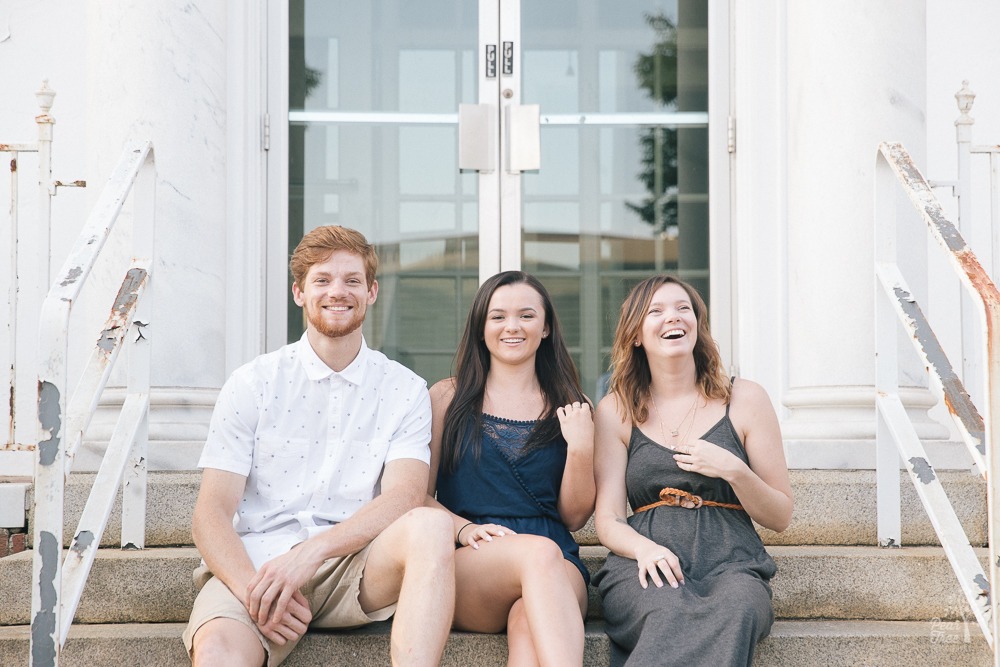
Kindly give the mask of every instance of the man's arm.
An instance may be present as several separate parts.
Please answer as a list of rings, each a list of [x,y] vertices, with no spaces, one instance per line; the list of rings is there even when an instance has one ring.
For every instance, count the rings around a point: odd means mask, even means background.
[[[233,517],[245,489],[246,477],[233,473],[206,467],[203,472],[201,485],[193,516],[193,531],[194,542],[210,571],[225,584],[242,600],[247,585],[256,573],[253,564],[233,526]]]
[[[193,516],[193,535],[195,544],[212,574],[223,582],[246,607],[248,584],[256,574],[253,564],[233,526],[232,520],[245,489],[246,477],[238,474],[206,467],[203,473],[201,485]],[[272,642],[282,644],[303,634],[312,616],[304,598],[300,594],[293,604],[270,620],[258,624],[260,630]]]
[[[356,553],[365,547],[390,524],[411,509],[423,505],[428,486],[429,466],[421,460],[404,458],[387,462],[382,477],[382,493],[348,519],[296,546],[288,552],[265,563],[249,583],[248,598],[250,614],[258,623],[267,623],[269,619],[281,618],[285,613],[289,600],[316,572],[326,559]]]

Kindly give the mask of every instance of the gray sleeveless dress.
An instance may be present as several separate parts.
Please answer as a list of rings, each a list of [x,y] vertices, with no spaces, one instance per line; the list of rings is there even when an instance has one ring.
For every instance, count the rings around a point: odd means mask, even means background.
[[[612,641],[612,666],[750,666],[757,641],[768,634],[774,619],[769,580],[777,571],[745,511],[706,506],[696,509],[660,506],[632,515],[627,521],[636,531],[673,551],[680,561],[686,584],[674,590],[665,582],[661,589],[650,583],[645,591],[640,587],[636,561],[610,553],[605,564],[593,580],[602,597],[606,631]],[[726,481],[681,470],[671,456],[675,453],[646,437],[638,428],[633,428],[629,445],[626,478],[628,500],[633,509],[658,501],[661,488],[674,487],[716,502],[740,503],[733,490]],[[728,407],[725,416],[701,438],[726,449],[746,461],[746,454],[729,418]]]

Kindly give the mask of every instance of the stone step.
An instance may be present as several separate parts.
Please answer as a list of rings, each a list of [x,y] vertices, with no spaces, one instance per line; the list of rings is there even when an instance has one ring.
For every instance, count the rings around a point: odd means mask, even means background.
[[[899,549],[864,547],[777,546],[768,548],[779,568],[772,584],[776,617],[790,619],[862,619],[927,621],[936,618],[953,622],[973,618],[941,547],[906,547]],[[194,547],[148,549],[143,551],[100,550],[75,619],[81,623],[178,622],[187,620],[196,592],[190,576],[200,559]],[[31,551],[0,559],[0,625],[16,625],[29,623]],[[602,566],[608,551],[603,547],[582,547],[582,557],[592,573]],[[601,618],[601,601],[594,586],[590,588],[590,619]],[[988,551],[980,549],[980,557],[985,562]]]
[[[874,471],[833,470],[792,470],[790,475],[795,498],[795,508],[791,526],[781,534],[761,528],[760,532],[765,543],[771,545],[873,545],[877,544],[875,498],[876,492]],[[200,480],[200,472],[152,472],[149,476],[146,546],[191,545],[191,518]],[[975,474],[959,471],[944,471],[939,474],[972,545],[986,545],[986,524],[985,483]],[[902,537],[904,545],[935,545],[939,542],[907,476],[902,474]],[[94,478],[92,473],[74,473],[67,488],[64,536],[67,545],[73,535]],[[120,542],[120,498],[102,540],[102,546],[117,546]],[[574,535],[582,545],[599,545],[592,520]]]
[[[956,622],[816,621],[777,621],[770,635],[759,644],[754,664],[759,667],[800,667],[804,665],[824,665],[830,667],[851,667],[883,665],[961,665],[969,667],[991,665],[990,651],[976,624]],[[123,665],[155,665],[159,667],[190,667],[181,640],[184,624],[75,625],[59,661],[65,667],[119,667]],[[290,667],[324,667],[328,665],[377,666],[388,664],[390,624],[380,623],[357,630],[342,632],[313,631],[307,634],[284,664]],[[445,667],[503,667],[507,661],[505,636],[454,632],[449,639],[441,665]],[[28,661],[30,627],[22,626],[0,627],[0,665],[27,665]],[[610,645],[600,622],[587,623],[584,667],[606,667],[609,663]]]

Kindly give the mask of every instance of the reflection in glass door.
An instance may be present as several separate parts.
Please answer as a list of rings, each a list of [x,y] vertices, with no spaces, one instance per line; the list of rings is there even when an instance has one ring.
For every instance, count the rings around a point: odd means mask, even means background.
[[[541,170],[523,176],[521,207],[522,268],[539,276],[553,295],[586,389],[600,395],[619,307],[630,286],[655,272],[670,272],[695,285],[709,300],[708,131],[708,6],[703,0],[619,2],[604,0],[596,2],[522,2],[523,101],[541,106]]]
[[[378,0],[370,2],[314,0],[296,0],[290,3],[289,170],[288,247],[290,253],[306,231],[326,223],[355,227],[378,246],[380,295],[364,327],[367,343],[415,370],[431,382],[448,374],[467,307],[478,284],[479,231],[476,175],[460,173],[457,167],[457,107],[461,103],[476,100],[477,13],[475,3],[458,0]],[[299,308],[288,307],[288,340],[297,338],[304,331]]]
[[[381,260],[380,297],[364,329],[369,343],[414,369],[431,383],[448,375],[470,299],[480,279],[504,268],[522,268],[539,276],[553,295],[587,391],[598,398],[617,310],[630,285],[657,270],[677,273],[709,295],[708,178],[708,4],[705,0],[552,0],[520,3],[515,0],[375,0],[363,3],[343,0],[294,0],[289,7],[289,161],[288,250],[306,230],[325,223],[357,227],[377,244]],[[459,135],[467,143],[470,127],[459,128],[459,104],[480,107],[477,143],[490,163],[479,172],[459,169]],[[514,117],[528,118],[528,153],[537,148],[537,165],[510,133]],[[287,310],[288,340],[302,334],[301,315],[294,306]]]

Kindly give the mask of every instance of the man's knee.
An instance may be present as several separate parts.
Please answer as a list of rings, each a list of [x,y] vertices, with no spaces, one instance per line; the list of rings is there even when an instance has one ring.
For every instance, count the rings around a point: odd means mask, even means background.
[[[454,550],[453,522],[449,513],[439,509],[427,507],[420,507],[409,511],[400,518],[401,525],[404,529],[404,538],[409,546],[433,549]]]
[[[191,656],[194,667],[228,664],[233,665],[263,665],[266,658],[266,652],[258,636],[248,627],[237,620],[226,618],[216,618],[203,624],[197,631],[193,638]]]

